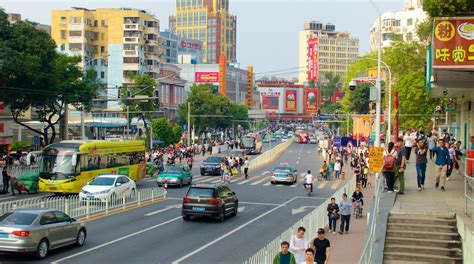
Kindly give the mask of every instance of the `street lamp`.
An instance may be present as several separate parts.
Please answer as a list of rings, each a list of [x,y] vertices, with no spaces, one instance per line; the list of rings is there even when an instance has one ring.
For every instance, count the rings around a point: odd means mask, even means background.
[[[378,14],[378,20],[379,24],[378,29],[378,58],[377,73],[378,71],[377,78],[377,83],[376,87],[377,87],[376,109],[376,134],[375,145],[376,147],[380,147],[380,131],[381,101],[381,44],[382,46],[381,39],[381,29],[382,21],[381,23],[382,16],[380,11],[374,3],[373,0],[369,0],[377,12]]]

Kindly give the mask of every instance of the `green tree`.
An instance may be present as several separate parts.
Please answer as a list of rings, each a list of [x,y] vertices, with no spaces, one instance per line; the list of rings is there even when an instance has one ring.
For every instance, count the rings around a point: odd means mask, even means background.
[[[173,132],[173,128],[171,124],[164,118],[161,118],[153,120],[151,125],[153,130],[153,138],[164,142],[165,146],[176,143],[176,138],[174,133]]]
[[[344,111],[349,113],[364,114],[369,114],[369,106],[370,88],[373,85],[369,83],[363,83],[358,85],[356,89],[348,92],[342,102],[344,106]]]
[[[340,76],[335,75],[331,72],[326,72],[324,75],[326,80],[328,80],[328,82],[323,85],[321,90],[323,98],[324,99],[322,107],[326,112],[331,112],[327,109],[331,106],[332,103],[330,99],[333,95],[334,92],[337,88],[337,86],[341,79]]]
[[[48,144],[54,141],[56,136],[56,125],[63,120],[65,108],[70,104],[86,109],[90,108],[92,99],[99,87],[92,74],[84,75],[83,71],[77,66],[80,61],[80,57],[71,57],[55,52],[56,45],[47,32],[36,29],[32,22],[22,21],[10,25],[6,19],[5,13],[0,10],[0,96],[6,105],[10,108],[14,121],[18,124],[44,137],[44,143]],[[30,109],[35,112],[38,120],[45,123],[46,127],[42,130],[35,129],[24,122],[21,117]]]
[[[177,124],[172,127],[173,141],[174,143],[178,143],[181,139],[183,131],[181,127]]]

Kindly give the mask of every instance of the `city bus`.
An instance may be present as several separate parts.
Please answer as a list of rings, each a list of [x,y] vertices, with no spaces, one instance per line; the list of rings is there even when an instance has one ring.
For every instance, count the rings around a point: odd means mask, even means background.
[[[262,140],[260,135],[250,134],[248,134],[242,138],[242,144],[244,151],[245,149],[246,154],[260,154],[262,150]]]
[[[309,143],[310,133],[306,132],[300,132],[298,135],[298,143],[303,144],[307,144]]]
[[[40,172],[38,185],[40,192],[50,192],[58,194],[75,194],[79,193],[82,187],[99,175],[108,174],[119,174],[129,176],[133,181],[138,181],[144,178],[146,173],[145,152],[145,143],[142,141],[93,141],[72,140],[68,141],[63,141],[49,145],[43,150],[41,161],[39,165]]]

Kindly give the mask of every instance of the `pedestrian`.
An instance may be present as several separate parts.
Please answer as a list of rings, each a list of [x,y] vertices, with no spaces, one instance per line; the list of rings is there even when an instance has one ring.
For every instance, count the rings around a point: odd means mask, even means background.
[[[10,181],[10,177],[8,173],[7,168],[5,165],[2,170],[3,182],[3,191],[4,193],[8,193],[9,185]]]
[[[190,155],[187,159],[187,164],[189,168],[190,172],[192,170],[193,164],[193,159]]]
[[[246,157],[243,165],[244,169],[245,180],[246,179],[250,176],[248,176],[249,164],[248,157]]]
[[[333,234],[336,234],[336,231],[337,221],[340,217],[339,212],[340,210],[338,205],[336,202],[335,198],[333,197],[327,207],[328,216],[329,222],[329,231],[331,231],[332,229]]]
[[[347,199],[347,195],[345,192],[342,196],[342,200],[339,205],[340,210],[341,214],[341,219],[340,230],[339,232],[342,236],[344,230],[346,234],[348,234],[350,222],[351,213],[352,203],[351,201]]]
[[[305,251],[304,255],[305,257],[304,261],[298,263],[301,264],[312,264],[316,263],[314,254],[315,254],[314,250],[311,248],[307,248]]]
[[[329,263],[330,255],[330,241],[326,238],[325,237],[325,232],[324,228],[319,228],[317,233],[318,235],[313,241],[313,243],[312,248],[315,253],[314,254],[314,262],[318,264],[325,264]]]
[[[428,136],[427,140],[429,152],[430,153],[429,158],[430,156],[430,161],[432,161],[434,157],[434,154],[433,150],[436,146],[436,143],[437,139],[435,135],[430,133]]]
[[[414,151],[416,156],[416,163],[417,179],[418,191],[422,191],[423,188],[424,190],[424,185],[426,172],[427,164],[427,149],[425,145],[425,141],[420,139],[418,141]]]
[[[402,141],[404,142],[404,146],[406,154],[406,161],[409,161],[411,153],[411,150],[413,146],[414,137],[409,133],[411,132],[406,132],[404,137]]]
[[[340,173],[341,173],[342,165],[340,160],[338,159],[337,159],[334,164],[335,178],[338,179],[339,179]]]
[[[445,147],[445,143],[443,139],[438,139],[438,146],[434,148],[433,152],[434,152],[436,156],[435,163],[435,169],[436,175],[435,173],[436,181],[435,188],[438,188],[441,184],[441,190],[445,192],[445,185],[447,173],[448,167],[449,169],[450,159],[449,150]]]
[[[290,240],[290,249],[293,253],[295,257],[295,261],[298,263],[306,261],[305,260],[305,251],[308,247],[308,242],[304,236],[305,234],[306,229],[303,227],[299,227],[295,235],[292,236]]]
[[[289,252],[289,244],[287,241],[283,241],[282,243],[281,241],[281,252],[277,253],[275,257],[274,256],[273,264],[296,264],[296,261],[294,256],[293,253]]]
[[[395,175],[395,169],[396,157],[397,153],[394,149],[394,144],[393,142],[389,142],[388,147],[383,153],[384,161],[383,174],[384,174],[387,186],[388,193],[392,193],[394,191]]]
[[[398,180],[399,184],[399,188],[398,193],[399,194],[403,195],[405,186],[404,172],[406,168],[407,158],[408,152],[405,147],[403,143],[403,139],[398,137],[397,142],[397,157],[395,161],[395,168],[396,166],[395,175],[396,181]],[[411,147],[410,150],[411,152]]]

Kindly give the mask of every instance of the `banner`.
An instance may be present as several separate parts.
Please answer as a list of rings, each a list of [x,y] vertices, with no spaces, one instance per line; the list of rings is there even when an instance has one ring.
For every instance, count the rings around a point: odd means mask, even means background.
[[[433,68],[474,68],[474,17],[464,17],[462,18],[438,18],[434,20],[433,43],[434,59],[433,64]]]
[[[308,41],[308,53],[307,58],[308,64],[307,81],[313,81],[317,82],[318,80],[318,66],[319,46],[319,39],[317,38],[309,38]]]
[[[261,105],[262,110],[278,110],[279,108],[279,97],[273,96],[263,96],[261,101],[262,107]]]
[[[195,72],[195,82],[202,83],[210,82],[215,83],[219,82],[219,73],[217,72]]]
[[[318,89],[314,89],[305,89],[304,95],[305,101],[305,110],[308,112],[315,112],[317,111],[319,106],[318,101]]]
[[[297,110],[297,91],[295,90],[286,90],[285,93],[285,111],[288,112],[296,112]]]

